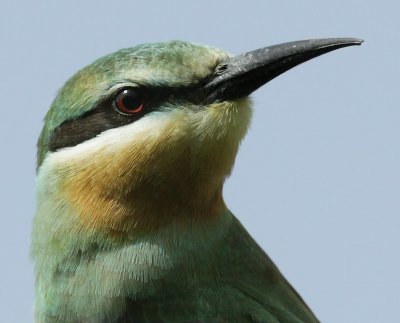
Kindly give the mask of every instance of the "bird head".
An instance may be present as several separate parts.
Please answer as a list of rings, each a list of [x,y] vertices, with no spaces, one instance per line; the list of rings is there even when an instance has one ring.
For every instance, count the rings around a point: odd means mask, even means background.
[[[359,44],[357,39],[326,39],[295,42],[268,47],[234,57],[219,49],[180,41],[147,44],[121,50],[96,61],[73,76],[58,93],[46,117],[38,145],[38,176],[37,183],[39,200],[57,199],[57,206],[48,206],[48,210],[69,208],[78,217],[77,227],[118,237],[145,231],[153,231],[172,222],[183,225],[195,221],[209,221],[226,210],[222,196],[222,188],[225,178],[230,174],[240,143],[247,131],[251,117],[251,106],[248,95],[261,86],[289,69],[312,58],[342,47]]]

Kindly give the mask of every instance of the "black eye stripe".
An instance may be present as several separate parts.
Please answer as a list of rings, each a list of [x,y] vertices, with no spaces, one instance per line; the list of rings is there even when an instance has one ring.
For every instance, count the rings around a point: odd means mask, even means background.
[[[144,99],[145,106],[142,112],[138,114],[125,115],[118,112],[113,101],[117,93],[120,93],[121,89],[103,101],[98,103],[94,109],[84,114],[77,119],[67,121],[63,123],[55,129],[50,138],[47,149],[51,152],[62,148],[71,147],[93,138],[104,131],[110,129],[122,126],[135,122],[145,115],[158,109],[158,107],[172,98],[175,100],[180,100],[199,104],[202,100],[201,86],[193,87],[164,88],[160,87],[155,89],[149,89],[141,88],[139,90]]]
[[[106,130],[118,127],[134,122],[141,118],[144,114],[136,115],[123,115],[117,112],[113,107],[111,99],[101,103],[94,109],[88,112],[78,119],[65,122],[55,129],[49,141],[49,151],[55,151],[61,148],[74,146],[96,136]]]

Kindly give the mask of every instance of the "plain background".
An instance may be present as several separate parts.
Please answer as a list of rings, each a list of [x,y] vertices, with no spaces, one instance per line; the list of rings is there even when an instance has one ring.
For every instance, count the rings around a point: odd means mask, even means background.
[[[29,256],[30,233],[34,207],[35,146],[43,118],[57,91],[72,74],[95,59],[116,50],[140,43],[174,39],[188,40],[217,46],[236,54],[268,45],[300,39],[343,36],[364,38],[363,46],[343,49],[305,63],[268,84],[253,95],[255,110],[252,127],[240,150],[234,171],[225,188],[226,202],[260,244],[265,249],[323,322],[399,322],[400,294],[400,201],[399,141],[400,135],[399,76],[400,40],[399,5],[394,1],[215,1],[21,1],[2,1],[0,8],[0,69],[1,117],[0,136],[2,152],[0,162],[2,212],[1,217],[0,322],[32,322],[33,282],[32,265]]]

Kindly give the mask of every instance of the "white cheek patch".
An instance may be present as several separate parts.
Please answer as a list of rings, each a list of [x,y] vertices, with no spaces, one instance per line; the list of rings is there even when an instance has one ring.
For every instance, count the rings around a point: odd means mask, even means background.
[[[137,142],[154,139],[154,140],[161,135],[177,115],[173,111],[158,111],[147,115],[140,119],[130,124],[116,128],[109,129],[103,132],[91,139],[83,142],[75,146],[63,148],[53,152],[49,153],[45,159],[41,168],[48,164],[57,164],[61,165],[70,161],[82,160],[87,158],[106,153],[111,155],[119,153],[126,146]]]

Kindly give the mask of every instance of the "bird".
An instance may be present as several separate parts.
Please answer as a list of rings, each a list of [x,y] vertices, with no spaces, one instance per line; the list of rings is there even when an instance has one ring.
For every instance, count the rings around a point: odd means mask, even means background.
[[[231,173],[239,147],[249,127],[252,114],[251,93],[291,68],[318,56],[340,48],[361,44],[362,40],[351,38],[326,38],[297,41],[261,48],[236,56],[211,46],[178,40],[143,44],[121,50],[98,59],[72,76],[59,91],[46,115],[38,143],[36,178],[36,207],[33,223],[31,250],[35,274],[35,296],[34,309],[36,322],[106,323],[123,322],[319,322],[316,316],[271,260],[225,204],[222,192],[225,180]]]

